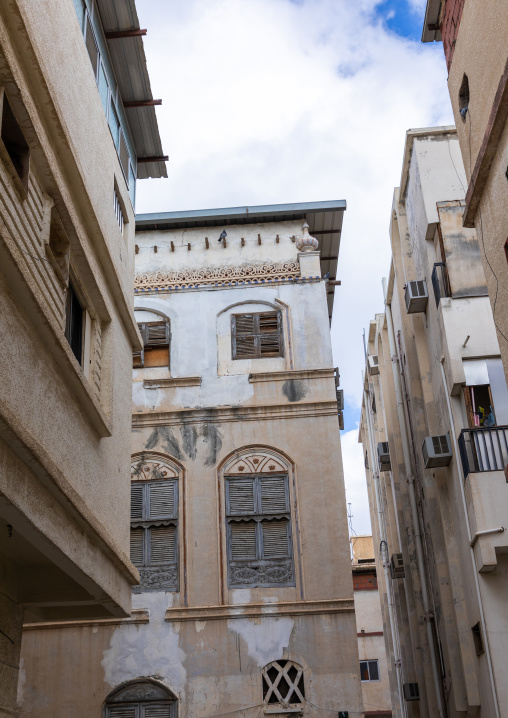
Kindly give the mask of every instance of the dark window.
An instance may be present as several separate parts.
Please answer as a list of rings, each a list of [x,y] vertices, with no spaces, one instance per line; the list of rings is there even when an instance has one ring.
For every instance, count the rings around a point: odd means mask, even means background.
[[[72,351],[78,362],[82,365],[83,333],[83,317],[84,311],[71,282],[69,282],[66,301],[66,318],[65,335],[68,341]]]
[[[466,74],[464,74],[459,92],[459,111],[463,122],[465,122],[470,100],[468,78]]]
[[[283,356],[283,343],[282,320],[280,311],[251,314],[239,314],[231,316],[232,336],[232,353],[233,359],[245,359]]]
[[[304,680],[302,667],[295,663],[289,660],[279,660],[271,663],[264,667],[262,671],[263,701],[267,704],[289,705],[302,704],[305,698]]]
[[[26,191],[28,185],[28,179],[30,151],[20,126],[15,117],[7,98],[4,92],[3,99],[1,125],[0,135],[5,148],[19,179]]]
[[[481,655],[484,651],[484,647],[480,623],[478,622],[472,627],[472,631],[475,649],[477,655]]]
[[[360,665],[361,681],[379,681],[379,670],[378,659],[372,660],[360,661]]]
[[[170,357],[169,349],[170,347],[170,327],[169,322],[163,321],[157,322],[139,323],[138,325],[143,341],[143,349],[133,354],[133,364],[134,368],[162,367],[169,367]]]
[[[234,587],[274,586],[279,585],[294,585],[288,479],[286,475],[276,476],[252,476],[230,477],[226,479],[226,500],[229,571],[229,586]]]
[[[484,385],[464,386],[464,394],[468,419],[469,428],[496,426],[496,421],[490,385]]]
[[[148,482],[133,482],[131,486],[131,529],[130,552],[132,563],[140,569],[141,581],[141,589],[165,590],[178,591],[178,542],[177,538],[178,520],[178,480],[165,480]]]

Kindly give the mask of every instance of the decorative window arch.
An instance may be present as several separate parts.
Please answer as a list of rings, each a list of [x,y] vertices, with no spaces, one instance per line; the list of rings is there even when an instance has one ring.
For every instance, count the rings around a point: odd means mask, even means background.
[[[292,469],[290,461],[279,452],[266,447],[249,447],[236,452],[224,462],[223,467],[228,574],[228,587],[236,588],[295,586],[289,477]]]
[[[169,457],[151,452],[144,452],[132,457],[131,474],[131,560],[138,568],[140,575],[140,585],[133,588],[135,592],[162,590],[175,592],[179,590],[179,547],[178,534],[179,480],[182,474],[182,467]]]
[[[275,705],[284,708],[301,706],[305,700],[304,679],[302,666],[288,659],[280,659],[266,665],[262,670],[263,700],[266,705]]]
[[[103,714],[104,718],[177,718],[177,698],[162,683],[148,678],[128,682],[117,688],[107,697]]]

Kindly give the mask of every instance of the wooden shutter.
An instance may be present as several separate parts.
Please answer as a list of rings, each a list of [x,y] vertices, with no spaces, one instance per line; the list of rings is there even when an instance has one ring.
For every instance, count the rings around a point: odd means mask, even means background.
[[[276,477],[260,478],[261,507],[261,512],[265,514],[284,513],[288,511],[288,504],[286,492],[286,478],[283,476]]]
[[[281,520],[262,521],[263,550],[263,558],[284,558],[288,557],[288,542],[287,521],[284,519]]]
[[[146,324],[146,333],[145,346],[167,346],[169,343],[169,324],[166,322],[154,322]]]
[[[175,483],[171,481],[165,481],[164,483],[158,484],[149,484],[149,518],[155,518],[160,517],[171,518],[175,517]]]
[[[131,486],[131,521],[140,520],[143,518],[143,513],[142,509],[143,505],[143,484],[139,484],[133,483]]]
[[[136,705],[132,705],[130,706],[112,706],[108,708],[108,718],[138,718],[136,710]]]
[[[144,528],[132,528],[130,536],[130,556],[131,560],[134,565],[143,565],[144,561],[144,554],[143,550],[144,538]]]
[[[254,493],[254,479],[249,479],[228,480],[229,506],[229,514],[252,514],[255,512]]]
[[[240,522],[230,522],[231,540],[231,556],[232,560],[256,559],[256,522],[250,522],[240,521]]]
[[[232,350],[233,359],[243,359],[254,358],[256,355],[255,330],[255,315],[251,314],[249,315],[232,315],[232,336],[233,352]]]
[[[157,526],[150,529],[150,564],[176,563],[176,526]]]
[[[267,312],[259,315],[259,356],[264,357],[274,357],[282,355],[281,348],[282,344],[281,339],[282,334],[281,329],[281,316],[279,312]]]
[[[143,711],[142,718],[172,718],[173,714],[172,707],[171,705],[146,705],[141,707]]]
[[[133,351],[133,368],[143,368],[144,364],[144,347],[139,351]],[[144,325],[140,323],[137,325],[141,335],[143,344],[143,346],[145,342]]]

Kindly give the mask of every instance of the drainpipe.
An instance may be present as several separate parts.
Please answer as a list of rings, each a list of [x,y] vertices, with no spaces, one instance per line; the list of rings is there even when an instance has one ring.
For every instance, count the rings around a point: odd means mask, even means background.
[[[402,696],[403,692],[402,687],[402,668],[400,656],[400,644],[398,636],[396,632],[396,620],[394,612],[394,600],[392,594],[391,576],[389,570],[389,561],[382,555],[384,573],[386,588],[389,618],[394,656],[394,664],[396,671],[399,701],[402,713],[405,717],[407,714],[406,707],[402,700]],[[369,397],[367,391],[364,390],[365,411],[367,422],[367,430],[372,461],[374,488],[378,518],[380,541],[387,546],[387,539],[383,512],[380,503],[379,492],[380,488],[379,483],[379,470],[373,437],[374,433],[369,407]]]
[[[474,550],[475,543],[479,536],[484,534],[505,531],[504,527],[487,531],[481,531],[472,536],[469,520],[464,485],[466,479],[464,475],[458,444],[456,436],[454,417],[448,392],[447,383],[444,368],[444,363],[445,359],[442,355],[440,363],[443,385],[446,398],[456,461],[459,468],[459,481],[461,493],[462,503],[468,540],[470,547],[470,553],[480,614],[480,618],[484,640],[489,675],[495,710],[496,718],[500,718],[499,705],[497,691],[493,671],[489,639],[486,627],[485,619]]]
[[[387,292],[386,279],[383,279],[383,287],[385,299],[385,311],[386,315],[390,350],[399,424],[400,428],[405,470],[408,486],[410,504],[416,551],[417,563],[421,586],[422,601],[427,632],[433,679],[439,716],[445,718],[446,714],[444,708],[441,687],[441,682],[438,670],[438,661],[431,622],[431,614],[427,581],[424,562],[422,540],[418,515],[414,484],[415,478],[412,469],[404,408],[400,375],[398,366],[399,358],[397,353],[390,305],[387,301]]]

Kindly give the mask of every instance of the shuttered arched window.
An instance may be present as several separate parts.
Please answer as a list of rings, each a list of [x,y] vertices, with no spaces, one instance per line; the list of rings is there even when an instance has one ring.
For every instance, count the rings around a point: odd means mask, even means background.
[[[226,477],[226,498],[228,561],[228,583],[230,587],[281,586],[294,585],[294,576],[289,495],[287,475],[273,475],[245,476]]]
[[[178,591],[178,481],[170,479],[159,481],[134,481],[131,485],[131,560],[140,571],[141,583],[137,590],[159,590]]]
[[[233,359],[244,359],[277,357],[284,356],[282,321],[281,313],[277,311],[247,314],[235,314],[231,316],[232,354]]]
[[[152,322],[138,323],[138,327],[142,337],[143,343],[143,349],[133,353],[133,367],[138,368],[161,367],[169,367],[170,363],[170,326],[169,321],[158,321]]]
[[[177,718],[177,701],[165,686],[147,679],[147,680],[129,683],[115,690],[107,699],[104,710],[104,718]]]

